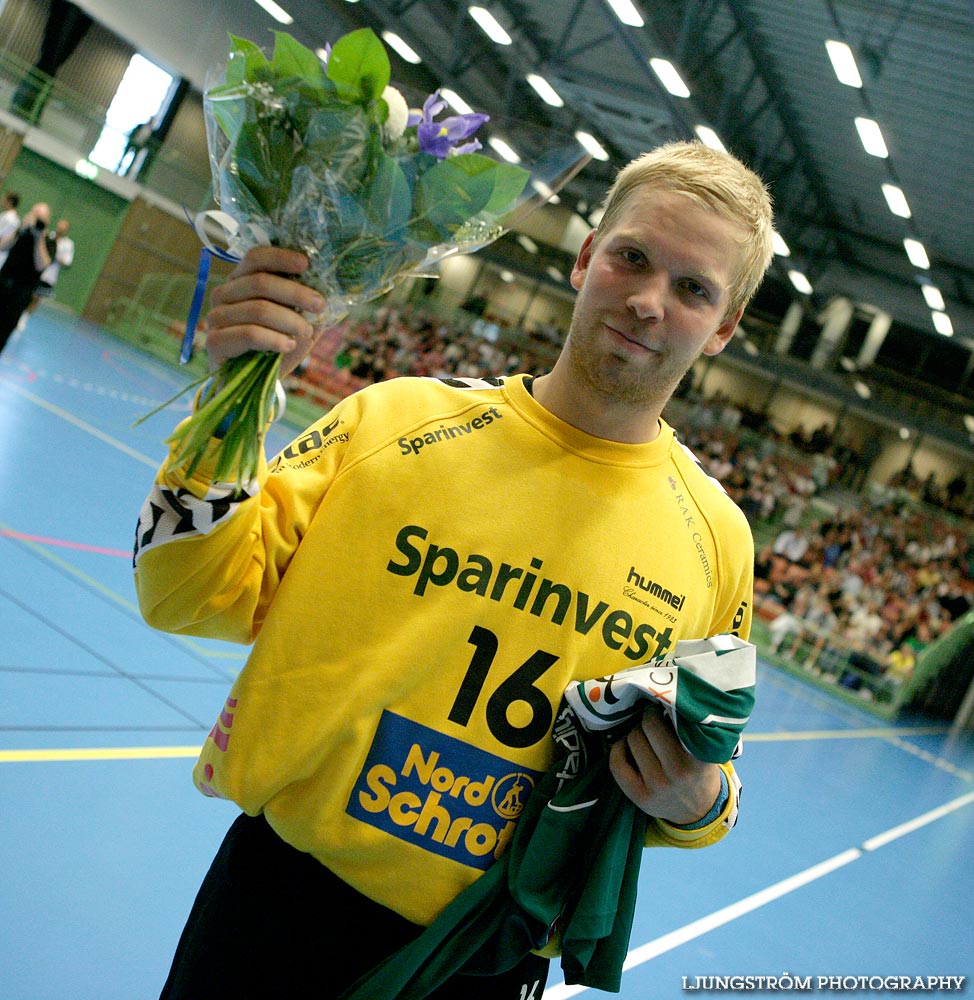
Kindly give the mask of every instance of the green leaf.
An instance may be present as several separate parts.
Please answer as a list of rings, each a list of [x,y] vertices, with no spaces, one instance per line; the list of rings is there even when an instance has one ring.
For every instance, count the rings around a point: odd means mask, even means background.
[[[323,90],[326,85],[325,71],[321,61],[315,53],[298,42],[290,35],[284,32],[274,32],[275,43],[271,65],[274,75],[278,79],[297,78],[314,90]]]
[[[237,85],[243,82],[251,83],[269,80],[272,76],[271,65],[261,49],[253,42],[230,34],[231,46],[225,75],[226,83],[230,85]]]
[[[324,107],[313,114],[304,135],[305,152],[302,159],[310,163],[318,162],[329,171],[343,178],[347,184],[356,184],[368,169],[369,133],[366,120],[357,105],[339,104],[332,107]]]
[[[383,153],[380,157],[368,191],[367,216],[375,232],[394,238],[407,226],[412,209],[412,193],[405,174],[397,161],[393,158]]]
[[[246,115],[246,109],[241,99],[237,97],[226,97],[210,92],[206,99],[213,119],[232,145],[236,140]]]
[[[234,152],[238,176],[267,214],[274,218],[280,205],[286,201],[296,156],[293,136],[285,129],[276,127],[265,120],[245,123],[240,129]]]
[[[371,29],[363,28],[345,35],[335,43],[328,60],[327,75],[337,86],[341,95],[349,100],[367,103],[380,97],[391,78],[391,68],[387,52],[382,42]]]
[[[504,215],[515,207],[530,177],[530,172],[514,164],[502,163],[480,154],[473,153],[451,157],[443,162],[467,177],[482,184],[486,182],[491,185],[492,190],[481,211],[494,216]],[[460,179],[459,183],[465,186],[469,183]]]
[[[484,211],[494,217],[499,217],[507,214],[516,206],[530,178],[530,172],[515,165],[504,163],[496,163],[494,177],[494,192],[485,207]]]
[[[478,216],[494,218],[507,212],[514,207],[529,177],[528,172],[516,166],[501,163],[477,154],[463,154],[444,159],[420,177],[419,186],[421,215],[440,232],[440,239],[449,239],[458,227]]]

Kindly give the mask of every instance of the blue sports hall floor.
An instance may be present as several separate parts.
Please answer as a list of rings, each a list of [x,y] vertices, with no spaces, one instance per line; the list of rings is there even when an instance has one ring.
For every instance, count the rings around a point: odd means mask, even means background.
[[[187,376],[45,303],[0,356],[0,913],[0,1000],[151,1000],[157,996],[191,900],[236,808],[198,795],[190,780],[191,765],[245,656],[241,647],[155,633],[141,622],[131,579],[131,544],[137,515],[163,451],[161,441],[189,402],[183,402],[137,427],[132,423],[186,384]],[[733,992],[730,977],[796,977],[827,994],[841,976],[847,992],[857,977],[967,976],[974,975],[974,743],[935,721],[918,718],[892,726],[761,664],[757,705],[739,767],[745,785],[741,822],[725,842],[704,852],[652,851],[643,857],[638,908],[620,998],[674,998],[696,992]],[[598,993],[562,984],[556,963],[545,1000]],[[269,448],[279,450],[292,428],[273,430]]]

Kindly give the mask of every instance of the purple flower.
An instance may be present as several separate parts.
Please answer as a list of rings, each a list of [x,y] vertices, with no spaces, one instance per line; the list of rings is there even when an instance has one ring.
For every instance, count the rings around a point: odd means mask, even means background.
[[[420,150],[441,160],[452,154],[469,153],[481,148],[480,142],[475,139],[465,143],[490,117],[485,114],[475,113],[448,117],[439,122],[433,121],[434,117],[442,112],[447,106],[438,90],[427,98],[421,113],[410,113],[409,125],[417,127],[417,138]]]

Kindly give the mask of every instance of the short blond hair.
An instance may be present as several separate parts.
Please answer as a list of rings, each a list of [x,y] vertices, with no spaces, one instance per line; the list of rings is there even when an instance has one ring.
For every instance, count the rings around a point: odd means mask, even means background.
[[[773,257],[774,222],[771,195],[761,178],[734,156],[694,141],[668,143],[638,157],[618,173],[603,203],[603,215],[596,229],[596,243],[618,217],[634,191],[643,186],[686,195],[702,206],[714,211],[741,227],[746,234],[741,243],[743,251],[741,263],[730,289],[731,313],[746,305],[760,286]]]

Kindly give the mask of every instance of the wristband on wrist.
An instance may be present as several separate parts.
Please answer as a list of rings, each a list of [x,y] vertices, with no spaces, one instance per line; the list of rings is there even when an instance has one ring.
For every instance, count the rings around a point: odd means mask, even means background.
[[[676,828],[684,830],[692,830],[701,829],[713,822],[721,815],[730,797],[730,790],[728,781],[724,771],[720,770],[721,787],[714,804],[710,810],[703,818],[696,822],[688,825],[670,824]]]

